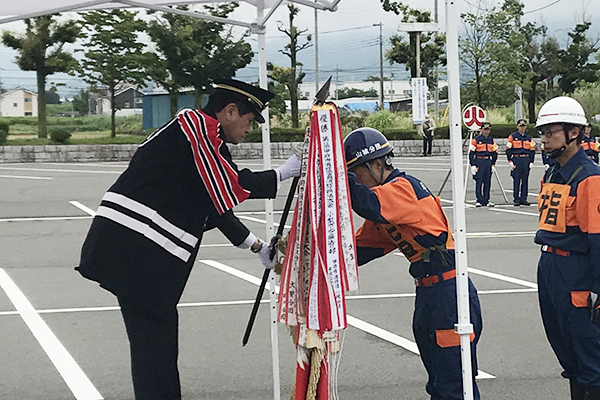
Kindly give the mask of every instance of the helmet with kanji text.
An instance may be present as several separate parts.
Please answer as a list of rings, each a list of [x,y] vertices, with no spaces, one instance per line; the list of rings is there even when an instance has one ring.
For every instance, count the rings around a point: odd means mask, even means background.
[[[375,129],[367,127],[362,127],[351,132],[344,140],[344,148],[347,168],[350,169],[365,163],[390,154],[393,152],[393,147],[382,133]]]

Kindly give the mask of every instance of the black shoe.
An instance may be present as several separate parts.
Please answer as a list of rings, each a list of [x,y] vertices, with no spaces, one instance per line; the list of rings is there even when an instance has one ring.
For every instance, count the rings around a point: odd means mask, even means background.
[[[526,206],[530,206],[531,204],[526,200],[522,201],[521,200],[520,204]]]
[[[521,203],[517,201],[516,201],[512,204],[517,207],[520,206]]]

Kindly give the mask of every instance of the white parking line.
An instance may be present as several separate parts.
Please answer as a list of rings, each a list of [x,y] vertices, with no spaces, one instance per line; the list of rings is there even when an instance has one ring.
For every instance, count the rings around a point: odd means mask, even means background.
[[[410,340],[378,327],[360,319],[347,315],[347,321],[349,325],[387,341],[403,348],[415,354],[419,354],[416,344]],[[246,273],[213,260],[197,260],[200,262],[249,282],[260,287],[261,279]],[[492,379],[496,377],[480,370],[479,370],[478,371],[477,379]],[[270,284],[267,282],[266,290],[270,290]],[[276,287],[274,291],[278,292],[280,288]]]
[[[51,177],[40,177],[28,176],[8,175],[0,175],[0,178],[17,179],[21,179],[40,180],[53,180],[53,178]]]
[[[95,211],[82,204],[77,201],[69,201],[69,203],[83,211],[91,216],[95,216]]]
[[[10,218],[0,219],[0,222],[23,222],[44,221],[52,221],[73,220],[77,220],[90,219],[90,216],[78,216],[76,217],[38,217],[16,218]]]
[[[48,326],[39,315],[31,304],[9,276],[4,270],[0,268],[0,285],[33,335],[47,355],[77,400],[102,400],[103,398],[76,362]]]
[[[44,168],[46,169],[40,168],[32,168],[14,167],[10,167],[0,166],[0,170],[28,171],[45,172],[52,172],[75,173],[82,173],[105,174],[121,174],[121,171],[110,171],[88,170],[64,169]]]

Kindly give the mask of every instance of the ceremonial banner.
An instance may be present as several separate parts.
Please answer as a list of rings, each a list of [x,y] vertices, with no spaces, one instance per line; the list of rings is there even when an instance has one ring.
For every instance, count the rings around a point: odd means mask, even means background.
[[[280,284],[278,321],[292,327],[298,353],[298,363],[295,392],[296,400],[314,399],[327,400],[331,398],[329,355],[337,353],[339,348],[339,332],[347,327],[345,293],[358,289],[358,275],[351,208],[343,146],[341,126],[337,109],[331,102],[321,105],[315,105],[311,110],[311,124],[305,140],[302,161],[302,168],[294,217],[289,235]]]

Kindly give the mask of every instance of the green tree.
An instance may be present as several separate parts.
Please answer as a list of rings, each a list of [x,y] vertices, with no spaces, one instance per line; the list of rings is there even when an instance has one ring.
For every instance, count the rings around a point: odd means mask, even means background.
[[[417,66],[416,59],[417,37],[419,37],[420,47],[420,77],[427,78],[428,85],[432,90],[435,86],[436,77],[434,71],[436,65],[446,65],[445,48],[445,34],[435,33],[409,32],[407,42],[403,34],[395,34],[390,37],[391,49],[386,51],[385,56],[389,61],[405,65],[406,69],[411,72],[411,77],[417,77]],[[401,21],[405,23],[414,22],[432,22],[430,11],[414,9],[400,2],[395,2],[388,0],[381,0],[382,5],[384,10],[401,16]]]
[[[202,98],[208,91],[213,81],[218,78],[229,78],[235,75],[235,72],[249,64],[253,56],[251,45],[245,41],[245,36],[237,40],[231,27],[227,27],[222,23],[199,19],[192,19],[187,21],[186,34],[191,39],[183,41],[181,46],[177,48],[185,55],[180,64],[183,74],[181,85],[194,88],[196,99],[196,107],[200,108]],[[203,7],[212,15],[225,18],[238,7],[238,3],[228,3],[215,6],[207,6]]]
[[[371,97],[378,98],[379,96],[377,90],[373,89],[364,90],[355,88],[342,88],[337,91],[337,99],[343,99],[355,97]]]
[[[111,137],[116,137],[115,115],[117,107],[114,100],[115,92],[119,85],[127,83],[143,85],[148,76],[144,67],[149,59],[149,55],[143,51],[145,45],[138,41],[138,34],[144,31],[146,27],[146,23],[137,17],[137,13],[117,9],[109,11],[97,11],[81,14],[84,21],[84,38],[85,58],[82,62],[81,74],[88,83],[100,83],[108,88],[111,101]]]
[[[48,15],[25,20],[26,32],[22,35],[6,31],[3,32],[2,41],[5,45],[17,51],[16,64],[23,70],[36,72],[38,99],[38,137],[47,138],[46,107],[46,80],[47,76],[60,72],[70,73],[77,69],[78,63],[70,54],[63,49],[64,44],[75,42],[80,32],[80,27],[78,22],[71,20],[60,23],[54,20],[55,15]]]
[[[299,125],[298,102],[299,98],[298,93],[298,86],[302,81],[306,74],[303,72],[298,72],[297,68],[302,66],[297,57],[298,52],[311,46],[311,35],[307,35],[306,42],[300,44],[299,37],[308,30],[299,30],[293,23],[295,17],[300,10],[292,4],[288,4],[289,16],[289,28],[285,28],[280,21],[278,25],[278,30],[286,35],[290,41],[283,50],[278,51],[290,58],[290,68],[282,67],[271,64],[268,67],[270,78],[284,85],[288,88],[290,98],[292,127],[297,128]]]
[[[280,117],[286,114],[286,107],[285,100],[289,100],[289,93],[285,85],[272,80],[268,82],[268,90],[275,94],[275,96],[269,103],[269,108],[270,114],[276,115]]]
[[[598,40],[592,41],[587,38],[586,33],[591,26],[591,22],[584,22],[577,25],[569,35],[571,42],[565,51],[563,52],[561,60],[565,67],[558,84],[565,93],[573,93],[582,82],[594,82],[599,79],[598,74],[600,67],[599,63],[591,63],[590,59],[598,50]]]
[[[80,116],[89,115],[89,109],[90,89],[80,89],[78,93],[73,96],[72,105],[74,110],[78,112]]]
[[[57,88],[54,86],[47,91],[46,92],[46,104],[61,104],[60,97],[57,92]]]

